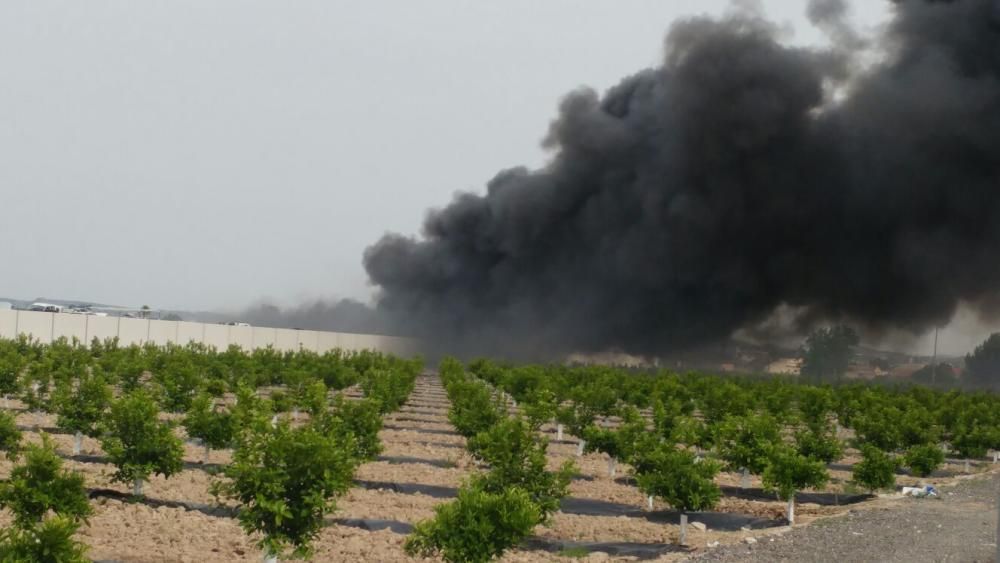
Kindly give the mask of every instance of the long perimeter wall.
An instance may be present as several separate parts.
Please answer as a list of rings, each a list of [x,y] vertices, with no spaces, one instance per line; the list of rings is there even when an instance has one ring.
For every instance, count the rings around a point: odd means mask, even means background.
[[[286,351],[307,350],[321,353],[335,349],[352,351],[373,350],[405,357],[417,354],[417,341],[409,338],[376,335],[224,325],[179,321],[171,321],[13,310],[0,310],[0,337],[9,339],[26,334],[46,344],[62,337],[88,343],[94,338],[102,340],[117,337],[122,345],[153,343],[160,345],[171,343],[182,345],[192,342],[202,343],[223,350],[234,344],[246,350],[271,346],[277,350]]]

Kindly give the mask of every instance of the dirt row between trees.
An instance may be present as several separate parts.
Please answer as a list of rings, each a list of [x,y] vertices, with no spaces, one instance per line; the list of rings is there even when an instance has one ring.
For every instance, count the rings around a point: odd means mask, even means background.
[[[575,439],[567,435],[564,441],[549,445],[549,465],[554,468],[567,458],[575,459],[582,473],[571,485],[569,497],[549,527],[539,528],[528,546],[505,555],[502,561],[519,562],[552,561],[564,548],[578,548],[564,554],[580,555],[590,550],[587,560],[679,560],[714,543],[742,545],[743,538],[758,537],[788,529],[783,526],[784,504],[759,491],[760,482],[754,479],[751,491],[737,491],[738,475],[722,474],[719,480],[727,493],[714,513],[692,514],[691,521],[706,524],[708,529],[688,528],[689,551],[674,546],[678,533],[677,514],[658,504],[653,511],[645,510],[645,497],[625,476],[629,468],[619,466],[617,479],[608,477],[607,457],[599,453],[576,457]],[[434,506],[446,501],[476,467],[464,449],[464,440],[447,421],[448,400],[437,378],[422,376],[404,409],[385,418],[386,428],[380,433],[385,449],[379,461],[363,464],[357,472],[358,485],[338,501],[338,511],[316,541],[316,561],[413,561],[402,550],[405,533],[414,522],[433,516]],[[155,476],[146,486],[147,503],[130,503],[108,496],[126,498],[130,487],[110,482],[113,466],[102,461],[103,454],[96,440],[84,439],[83,456],[65,464],[85,475],[87,487],[105,492],[94,497],[95,513],[78,537],[91,547],[90,556],[99,561],[260,561],[261,553],[229,514],[234,507],[223,502],[220,507],[208,492],[215,471],[230,460],[229,451],[212,451],[207,466],[201,466],[203,448],[190,444],[185,445],[186,470],[167,480]],[[806,523],[819,517],[848,512],[851,507],[805,502],[798,507],[799,522]],[[55,417],[18,414],[19,425],[53,426]],[[72,435],[53,435],[61,454],[72,451]],[[849,479],[849,469],[830,472],[835,479]],[[0,461],[0,476],[8,476],[12,464]],[[0,513],[0,526],[9,523],[9,514]],[[38,433],[25,432],[27,439],[37,441]],[[881,501],[868,501],[854,507],[873,505]]]

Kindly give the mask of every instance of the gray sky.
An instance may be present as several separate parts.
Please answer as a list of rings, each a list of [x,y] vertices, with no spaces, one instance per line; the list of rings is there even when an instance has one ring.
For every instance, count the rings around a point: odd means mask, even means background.
[[[384,2],[203,0],[166,2],[21,0],[0,3],[0,155],[2,295],[27,298],[46,296],[168,308],[203,309],[236,308],[266,297],[287,304],[312,296],[366,298],[370,292],[361,263],[362,250],[386,231],[416,232],[427,207],[445,204],[455,190],[478,190],[502,167],[545,162],[539,143],[562,95],[581,84],[604,90],[625,76],[659,61],[664,32],[675,18],[702,13],[723,13],[727,0],[659,0],[616,2],[557,0]],[[788,26],[790,43],[817,43],[823,38],[803,20],[803,0],[761,0],[768,16]],[[855,19],[868,26],[883,21],[888,2],[855,2]]]

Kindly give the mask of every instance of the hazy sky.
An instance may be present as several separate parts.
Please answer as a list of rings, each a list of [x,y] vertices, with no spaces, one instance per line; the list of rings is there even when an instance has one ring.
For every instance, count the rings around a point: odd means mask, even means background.
[[[21,0],[0,3],[0,262],[0,296],[27,298],[43,296],[165,308],[202,309],[235,308],[267,297],[288,304],[307,297],[368,297],[369,290],[361,263],[362,250],[386,231],[417,232],[426,208],[445,204],[456,190],[477,190],[501,168],[546,161],[539,143],[562,95],[581,84],[604,90],[624,76],[658,63],[664,32],[675,18],[726,9],[726,0],[663,0],[608,2],[561,0],[380,2],[203,0],[166,2]],[[790,43],[816,43],[822,36],[803,20],[804,0],[759,1],[772,19],[787,23]],[[855,19],[869,26],[883,20],[888,2],[855,2]]]

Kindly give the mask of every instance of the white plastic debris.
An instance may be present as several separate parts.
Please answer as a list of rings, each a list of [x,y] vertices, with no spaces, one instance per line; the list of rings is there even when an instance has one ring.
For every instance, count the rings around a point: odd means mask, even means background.
[[[935,487],[929,485],[924,487],[903,487],[902,492],[903,496],[910,496],[919,498],[928,497],[937,497],[938,493]]]

